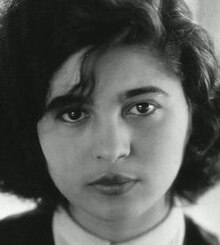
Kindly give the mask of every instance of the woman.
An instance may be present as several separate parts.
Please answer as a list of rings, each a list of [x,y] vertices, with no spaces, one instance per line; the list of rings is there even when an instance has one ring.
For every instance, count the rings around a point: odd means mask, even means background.
[[[183,214],[177,206],[176,199],[189,202],[193,202],[219,179],[217,164],[220,141],[219,89],[217,83],[217,65],[212,49],[212,45],[205,31],[191,21],[189,12],[183,1],[117,0],[80,1],[66,0],[41,1],[37,0],[26,0],[12,3],[2,18],[1,35],[1,108],[2,122],[1,135],[4,141],[1,147],[1,189],[21,196],[38,200],[39,206],[36,210],[24,215],[7,219],[0,224],[0,240],[2,244],[117,244],[219,244],[215,237],[198,226]]]

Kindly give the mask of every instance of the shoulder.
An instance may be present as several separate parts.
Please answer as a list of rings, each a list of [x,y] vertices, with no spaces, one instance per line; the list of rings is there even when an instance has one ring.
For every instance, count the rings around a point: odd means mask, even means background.
[[[220,244],[216,236],[210,232],[206,230],[197,224],[191,219],[188,217],[186,217],[185,220],[186,224],[186,228],[185,239],[184,245],[220,245]]]
[[[53,245],[52,230],[52,212],[46,212],[38,209],[33,211],[26,213],[10,217],[0,221],[0,245],[35,245],[39,244],[44,245],[42,244]]]

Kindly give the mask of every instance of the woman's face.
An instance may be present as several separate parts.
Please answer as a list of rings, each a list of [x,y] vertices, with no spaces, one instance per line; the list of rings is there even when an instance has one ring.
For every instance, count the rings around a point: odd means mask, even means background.
[[[85,71],[86,77],[95,80],[95,88],[90,96],[78,98],[78,95],[70,90],[79,82],[79,69],[80,59],[85,50],[71,56],[55,74],[51,82],[51,86],[47,99],[47,109],[43,117],[38,123],[38,132],[40,143],[48,165],[49,173],[57,187],[69,202],[71,214],[77,222],[90,231],[102,237],[110,239],[114,235],[116,240],[122,239],[126,234],[131,236],[140,233],[154,225],[164,216],[168,209],[168,205],[166,201],[167,194],[180,168],[190,129],[190,113],[179,78],[167,68],[162,58],[153,54],[150,50],[132,46],[113,48],[96,56],[92,54],[87,58]]]

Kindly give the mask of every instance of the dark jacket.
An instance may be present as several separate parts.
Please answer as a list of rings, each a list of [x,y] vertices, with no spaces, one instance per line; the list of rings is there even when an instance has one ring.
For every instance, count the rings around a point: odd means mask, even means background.
[[[54,245],[51,221],[52,223],[52,212],[36,210],[23,215],[11,217],[1,221],[0,224],[0,245]],[[186,229],[185,240],[184,245],[220,245],[217,240],[215,236],[206,231],[194,223],[190,218],[186,217],[185,219],[186,225]]]

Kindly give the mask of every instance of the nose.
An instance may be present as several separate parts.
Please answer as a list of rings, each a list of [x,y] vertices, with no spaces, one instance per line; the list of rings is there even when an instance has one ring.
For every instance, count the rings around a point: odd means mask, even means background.
[[[130,155],[131,151],[131,138],[130,136],[128,127],[126,127],[126,125],[121,122],[114,122],[110,121],[106,122],[106,120],[104,124],[103,122],[95,131],[94,129],[93,153],[93,157],[99,160],[102,160],[111,163],[115,163],[126,158]]]

